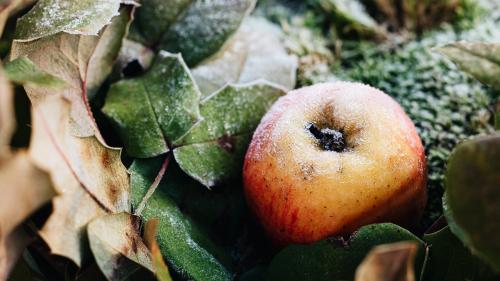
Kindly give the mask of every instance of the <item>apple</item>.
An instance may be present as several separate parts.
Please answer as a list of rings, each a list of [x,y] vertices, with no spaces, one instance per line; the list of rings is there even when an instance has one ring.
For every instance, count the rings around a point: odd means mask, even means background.
[[[276,243],[284,245],[291,243],[310,243],[334,235],[347,235],[364,225],[377,222],[392,222],[409,227],[419,220],[426,203],[426,163],[423,145],[412,122],[397,102],[381,91],[361,83],[336,82],[315,85],[292,91],[277,101],[263,118],[255,132],[245,157],[243,172],[244,191],[248,204],[269,235]]]

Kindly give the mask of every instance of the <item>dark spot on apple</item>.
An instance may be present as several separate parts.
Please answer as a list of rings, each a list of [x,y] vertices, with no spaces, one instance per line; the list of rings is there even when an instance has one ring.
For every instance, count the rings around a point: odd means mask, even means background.
[[[346,152],[348,149],[346,140],[345,135],[343,131],[329,128],[323,128],[321,129],[316,125],[312,123],[308,123],[306,126],[306,130],[308,130],[313,137],[319,142],[319,145],[323,150],[339,152]]]
[[[217,144],[228,153],[233,153],[235,149],[235,141],[233,137],[225,135],[223,135],[223,136],[217,139]]]

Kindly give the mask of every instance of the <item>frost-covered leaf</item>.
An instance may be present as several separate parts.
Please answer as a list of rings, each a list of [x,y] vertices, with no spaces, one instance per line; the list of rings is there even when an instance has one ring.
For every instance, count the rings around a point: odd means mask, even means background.
[[[153,219],[159,219],[157,238],[161,252],[169,264],[169,268],[187,279],[198,280],[231,280],[231,275],[221,260],[226,259],[219,249],[199,226],[182,212],[169,194],[172,189],[183,190],[194,183],[187,178],[178,171],[174,173],[169,169],[157,189],[147,201],[141,213],[141,217],[146,221]],[[157,159],[136,160],[130,169],[131,173],[132,190],[135,204],[141,201],[143,196],[153,183],[162,162],[161,158]],[[198,188],[194,189],[203,190]]]
[[[351,235],[351,237],[346,241],[342,238],[330,238],[308,245],[292,245],[285,248],[273,258],[269,267],[267,276],[267,280],[313,280],[317,281],[328,280],[353,280],[356,267],[361,263],[363,259],[374,246],[378,245],[404,241],[411,241],[416,242],[419,246],[421,252],[424,246],[422,241],[407,230],[390,223],[376,224],[363,227]],[[416,262],[417,272],[423,263],[423,257],[421,254],[417,256]]]
[[[110,117],[124,143],[127,154],[134,157],[146,158],[155,156],[170,151],[168,145],[177,141],[200,119],[199,108],[199,102],[201,94],[181,56],[161,51],[155,62],[148,72],[140,77],[128,80],[123,80],[113,85],[108,93],[103,111],[106,115]]]
[[[500,273],[500,240],[498,236],[500,229],[500,223],[498,219],[500,215],[500,134],[496,133],[488,136],[479,137],[463,142],[456,147],[449,158],[446,174],[446,189],[444,199],[446,206],[445,214],[452,230],[473,253],[482,259]]]
[[[128,213],[117,213],[119,214],[106,215],[95,219],[90,222],[87,227],[87,233],[91,249],[95,259],[99,267],[108,280],[114,281],[129,280],[137,280],[138,276],[144,268],[152,272],[153,270],[152,258],[148,249],[144,243],[140,235],[140,219]]]
[[[387,244],[376,246],[370,251],[356,270],[355,281],[415,281],[414,263],[414,259],[417,251],[417,243],[413,242],[396,242],[398,243]]]
[[[438,51],[445,55],[458,65],[462,70],[469,73],[481,82],[492,86],[492,87],[500,89],[500,44],[475,42],[466,42],[462,41],[448,44],[439,48]]]
[[[239,26],[244,17],[252,10],[255,4],[255,0],[182,0],[178,1],[168,0],[151,0],[141,2],[141,7],[137,11],[137,22],[138,28],[149,45],[154,45],[171,52],[181,52],[186,62],[190,65],[194,65],[218,50],[226,40]]]
[[[0,178],[1,186],[0,191],[2,195],[0,197],[0,280],[6,280],[9,272],[15,264],[28,242],[29,238],[19,226],[25,220],[35,211],[50,200],[55,194],[48,175],[35,166],[28,155],[24,150],[8,156],[0,155]]]
[[[130,8],[126,7],[121,10],[120,16],[114,18],[113,22],[101,32],[101,36],[81,36],[62,33],[52,36],[29,42],[14,41],[11,52],[11,59],[26,57],[41,71],[45,72],[62,80],[66,83],[65,87],[57,90],[40,87],[33,88],[27,85],[25,88],[34,105],[43,101],[45,96],[59,96],[71,102],[71,121],[73,133],[78,136],[85,137],[99,135],[88,104],[88,98],[106,78],[111,71],[113,60],[119,51],[124,34],[125,35],[130,17]]]
[[[156,236],[157,232],[158,220],[156,219],[151,219],[145,224],[144,237],[145,241],[151,253],[152,259],[153,268],[158,281],[172,281],[172,277],[170,275],[168,267],[165,262],[161,253],[157,240]]]
[[[350,33],[354,32],[364,36],[377,37],[381,37],[385,36],[384,31],[370,15],[366,11],[363,5],[357,0],[320,0],[319,4],[331,18],[331,20],[337,24],[340,29],[340,32],[345,33]]]
[[[181,168],[188,174],[206,186],[211,187],[222,181],[233,178],[237,178],[241,172],[244,154],[254,131],[262,117],[276,100],[286,92],[280,88],[263,81],[237,86],[228,86],[215,93],[203,100],[200,106],[200,110],[203,120],[197,124],[179,141],[174,143],[174,156]]]
[[[255,18],[251,17],[244,20],[241,26],[238,30],[221,48],[218,52],[198,65],[192,71],[194,77],[198,84],[203,95],[207,96],[229,83],[236,84],[246,83],[261,79],[281,85],[287,90],[293,89],[295,85],[295,80],[297,64],[297,57],[288,54],[284,44],[284,33],[275,25],[263,18]]]
[[[23,85],[33,88],[41,87],[51,89],[58,89],[62,88],[66,84],[63,80],[59,78],[41,70],[27,57],[23,56],[24,57],[19,57],[9,62],[5,66],[5,71],[9,79],[14,82]]]
[[[106,25],[110,23],[112,18],[117,15],[120,6],[121,0],[80,0],[76,1],[70,0],[39,0],[33,8],[28,13],[18,20],[15,36],[15,39],[23,42],[30,41],[49,36],[62,32],[73,34],[92,35],[97,35],[100,30]]]
[[[472,255],[468,249],[463,244],[450,230],[448,226],[433,233],[424,235],[423,239],[429,248],[429,253],[421,281],[422,280],[437,281],[451,281],[460,280],[483,281],[489,281],[498,280],[499,276],[494,274],[490,268],[476,257]]]
[[[0,63],[0,156],[8,152],[11,139],[12,135],[14,132],[16,123],[15,119],[14,106],[14,93],[11,85],[7,78],[3,69],[2,65]]]
[[[52,253],[68,257],[78,265],[86,258],[85,229],[87,223],[93,219],[108,213],[130,211],[128,174],[120,159],[120,150],[106,147],[95,137],[76,138],[72,133],[69,121],[70,103],[57,96],[47,96],[42,103],[35,105],[32,112],[32,133],[30,153],[36,164],[50,174],[54,187],[59,195],[53,201],[53,212],[41,230],[40,235],[48,244]]]

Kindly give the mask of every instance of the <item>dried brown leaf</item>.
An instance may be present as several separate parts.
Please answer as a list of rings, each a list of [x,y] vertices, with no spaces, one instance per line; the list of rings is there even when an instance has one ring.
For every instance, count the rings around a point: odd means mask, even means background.
[[[387,244],[374,247],[368,254],[356,270],[355,281],[414,281],[415,279],[413,264],[417,250],[417,244],[413,242],[397,242],[399,243]]]

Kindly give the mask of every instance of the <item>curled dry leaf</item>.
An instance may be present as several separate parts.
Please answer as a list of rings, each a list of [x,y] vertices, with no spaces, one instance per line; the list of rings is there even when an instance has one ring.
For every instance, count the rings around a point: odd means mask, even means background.
[[[118,52],[130,18],[131,7],[126,7],[121,10],[121,14],[113,19],[112,23],[100,32],[99,36],[79,36],[62,33],[28,42],[13,41],[11,58],[24,57],[32,62],[38,71],[43,71],[64,81],[66,86],[56,90],[38,85],[24,85],[32,104],[32,137],[29,153],[39,167],[50,174],[56,190],[60,195],[53,200],[53,212],[40,232],[41,237],[48,243],[52,253],[68,257],[79,266],[85,258],[87,251],[83,238],[86,224],[93,219],[104,214],[130,210],[128,174],[120,159],[120,151],[106,146],[101,138],[88,105],[87,97],[90,87],[95,88],[104,80],[111,70],[113,61]],[[18,26],[29,30],[34,23],[23,21]]]
[[[140,222],[140,218],[127,213],[117,213],[119,214],[106,215],[95,219],[90,222],[87,227],[87,232],[91,250],[96,261],[99,267],[108,280],[113,281],[130,280],[133,275],[138,273],[143,268],[153,272],[152,258],[148,249],[141,238],[139,226]]]
[[[289,55],[284,45],[284,33],[275,25],[263,18],[257,18],[251,17],[244,20],[241,26],[238,30],[221,48],[218,52],[199,64],[192,70],[193,76],[198,84],[203,95],[207,96],[223,87],[227,84],[238,84],[252,82],[256,80],[263,79],[284,87],[287,91],[294,88],[297,65],[297,57],[293,55]]]
[[[80,0],[76,1],[68,0],[39,0],[35,6],[25,15],[19,19],[15,35],[16,40],[26,42],[53,35],[62,32],[73,34],[90,35],[97,35],[103,26],[109,24],[114,16],[118,15],[118,10],[120,6],[121,0]]]
[[[381,245],[377,246],[370,251],[361,264],[357,268],[355,276],[355,281],[415,281],[415,275],[413,266],[416,253],[418,248],[416,243],[412,242],[400,242],[397,243]]]
[[[170,275],[168,267],[165,262],[162,255],[158,244],[156,238],[157,229],[158,225],[158,219],[151,219],[145,224],[144,237],[145,241],[151,253],[153,266],[156,276],[159,281],[172,281],[172,277]]]

